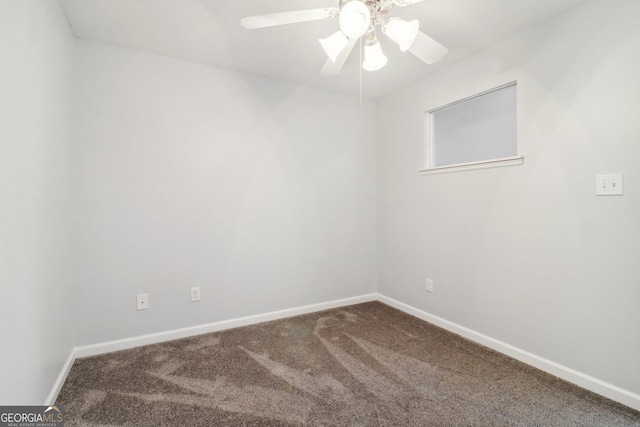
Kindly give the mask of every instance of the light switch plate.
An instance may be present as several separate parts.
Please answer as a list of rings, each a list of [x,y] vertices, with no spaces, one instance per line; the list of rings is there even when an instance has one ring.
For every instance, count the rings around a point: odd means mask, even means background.
[[[596,175],[596,196],[608,196],[623,195],[623,174],[619,173],[620,174],[616,174]]]

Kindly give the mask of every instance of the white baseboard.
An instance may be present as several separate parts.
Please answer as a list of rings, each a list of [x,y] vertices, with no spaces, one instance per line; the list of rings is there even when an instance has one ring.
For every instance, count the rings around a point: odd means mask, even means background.
[[[324,303],[315,304],[289,309],[282,310],[202,325],[146,335],[79,347],[75,347],[75,357],[80,358],[152,344],[199,335],[274,320],[340,307],[377,300],[377,294],[366,295],[336,300]]]
[[[47,399],[47,405],[54,402],[76,358],[87,357],[157,343],[269,321],[377,300],[381,302],[492,349],[591,391],[640,411],[640,395],[634,393],[536,355],[424,311],[380,294],[374,293],[360,296],[250,316],[191,327],[74,348],[59,375]]]
[[[58,395],[68,375],[75,360],[75,349],[72,349],[57,378],[50,392],[44,405],[48,406],[50,405],[54,405]]]
[[[634,409],[640,410],[640,395],[616,386],[526,351],[442,318],[380,294],[377,294],[377,300],[456,334],[518,360],[550,374]]]
[[[84,346],[75,347],[70,354],[50,392],[45,405],[53,404],[59,393],[76,358],[88,357],[131,348],[204,334],[274,320],[341,307],[377,300],[377,293],[359,296],[282,310],[202,325],[124,339]]]

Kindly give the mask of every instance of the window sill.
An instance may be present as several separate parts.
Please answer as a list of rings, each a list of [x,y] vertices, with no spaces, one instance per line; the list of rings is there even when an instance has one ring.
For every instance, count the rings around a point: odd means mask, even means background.
[[[429,168],[419,171],[420,175],[429,175],[476,170],[512,166],[518,166],[524,164],[524,157],[520,156],[484,161],[451,165]]]

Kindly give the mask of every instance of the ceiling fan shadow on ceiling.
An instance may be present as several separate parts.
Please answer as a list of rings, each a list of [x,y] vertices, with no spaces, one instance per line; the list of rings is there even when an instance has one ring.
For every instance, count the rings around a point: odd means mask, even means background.
[[[408,22],[396,17],[388,16],[394,6],[406,7],[424,0],[339,0],[339,7],[332,7],[293,11],[246,17],[240,19],[241,26],[247,29],[254,29],[319,20],[326,20],[338,17],[340,29],[335,33],[319,41],[327,54],[328,58],[320,72],[321,76],[333,76],[339,74],[359,38],[364,38],[365,56],[362,66],[366,71],[377,71],[386,65],[387,59],[383,52],[377,39],[376,27],[399,46],[401,51],[408,51],[427,64],[433,64],[446,56],[448,49],[419,30],[419,22],[415,19]]]

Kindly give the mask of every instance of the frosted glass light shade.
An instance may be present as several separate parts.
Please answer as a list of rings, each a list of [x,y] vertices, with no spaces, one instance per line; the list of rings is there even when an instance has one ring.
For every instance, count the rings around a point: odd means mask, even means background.
[[[365,46],[365,59],[362,65],[365,70],[370,71],[376,71],[382,68],[386,65],[388,59],[383,53],[380,45],[378,41],[374,39],[374,41],[370,43],[368,40]]]
[[[382,28],[383,33],[399,45],[400,48],[403,52],[409,49],[415,40],[419,30],[419,21],[414,19],[414,20],[408,22],[398,18],[391,18]]]
[[[371,14],[369,8],[363,3],[358,0],[352,0],[343,6],[340,12],[339,19],[340,30],[349,38],[358,38],[364,35],[368,29],[371,23]]]
[[[348,40],[341,30],[324,39],[319,39],[320,44],[321,44],[331,61],[335,63],[338,56],[344,49],[348,45]]]

